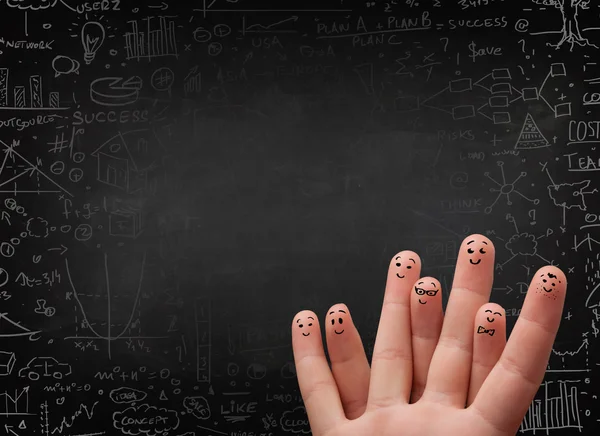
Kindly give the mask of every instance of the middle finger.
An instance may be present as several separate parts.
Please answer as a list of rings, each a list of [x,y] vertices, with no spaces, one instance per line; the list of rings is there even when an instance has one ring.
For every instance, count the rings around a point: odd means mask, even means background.
[[[476,313],[481,306],[489,301],[493,279],[494,257],[495,252],[493,243],[483,235],[474,234],[465,238],[460,248],[452,288],[447,306],[439,342],[431,362],[427,385],[423,397],[429,399],[458,407],[465,407],[467,396],[472,361],[473,325]]]

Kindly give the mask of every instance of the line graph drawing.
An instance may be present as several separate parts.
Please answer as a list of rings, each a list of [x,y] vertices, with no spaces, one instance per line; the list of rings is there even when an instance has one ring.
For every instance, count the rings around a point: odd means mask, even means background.
[[[579,346],[572,346],[570,350],[558,350],[553,347],[552,350],[546,371],[548,373],[559,373],[590,372],[589,363],[589,342],[587,338],[583,338]]]
[[[64,193],[72,197],[71,193],[43,172],[37,165],[32,163],[15,150],[20,145],[20,141],[15,140],[9,145],[0,139],[0,145],[5,148],[3,151],[5,155],[0,166],[0,193],[10,193],[16,195],[30,193],[38,194],[47,193]],[[35,177],[32,181],[38,189],[24,188],[19,187],[16,181],[21,181],[27,178],[32,179]],[[12,174],[6,174],[12,169]]]
[[[42,418],[40,423],[43,436],[50,436],[56,434],[56,433],[61,434],[67,429],[73,427],[76,419],[84,414],[90,421],[94,415],[94,411],[99,401],[96,401],[89,407],[81,402],[77,410],[68,417],[64,416],[63,417],[59,425],[51,429],[49,417],[50,415],[47,400],[40,406]],[[104,434],[104,432],[100,433],[93,433],[96,434]]]
[[[6,390],[0,394],[0,416],[17,416],[36,415],[29,412],[29,385],[19,390],[15,388],[14,395],[11,394]]]
[[[77,307],[82,314],[84,328],[90,329],[91,335],[85,336],[78,335],[65,337],[65,339],[78,339],[99,340],[106,341],[109,359],[112,359],[112,342],[121,339],[163,339],[167,337],[144,337],[140,335],[136,336],[127,335],[128,332],[137,325],[139,330],[139,319],[135,320],[136,312],[139,308],[144,274],[145,270],[147,253],[144,252],[141,262],[139,278],[132,308],[124,327],[117,334],[111,330],[114,326],[111,318],[112,314],[112,299],[108,265],[108,254],[104,252],[104,260],[103,264],[105,277],[107,306],[106,315],[106,333],[104,334],[100,333],[90,321],[81,299],[82,295],[78,292],[73,280],[69,265],[68,258],[65,258],[65,265],[68,279]]]
[[[571,428],[575,428],[581,431],[582,429],[578,405],[578,399],[579,393],[577,387],[573,384],[579,381],[546,381],[542,385],[543,398],[534,400],[530,406],[522,423],[519,430],[521,433],[529,431],[534,433],[537,431],[544,431],[548,435],[550,430]]]
[[[490,188],[490,192],[496,192],[498,193],[496,198],[491,205],[487,206],[484,210],[484,214],[490,214],[492,211],[494,206],[502,196],[506,196],[506,204],[511,207],[512,203],[510,198],[510,194],[514,193],[535,205],[539,204],[540,200],[538,199],[531,199],[526,196],[515,188],[515,186],[520,179],[527,176],[527,172],[523,171],[512,182],[508,183],[506,177],[504,170],[504,161],[497,161],[497,165],[500,169],[501,177],[501,182],[491,177],[489,172],[485,172],[483,175],[496,184],[498,188]]]

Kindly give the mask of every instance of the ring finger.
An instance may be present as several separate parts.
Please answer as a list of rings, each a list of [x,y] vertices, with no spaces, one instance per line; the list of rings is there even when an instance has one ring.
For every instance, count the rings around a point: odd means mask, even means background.
[[[362,341],[346,305],[342,304],[336,304],[330,308],[326,316],[326,335],[327,347],[331,363],[332,372],[336,382],[345,413],[348,419],[353,419],[362,415],[366,407],[369,387],[370,368]]]

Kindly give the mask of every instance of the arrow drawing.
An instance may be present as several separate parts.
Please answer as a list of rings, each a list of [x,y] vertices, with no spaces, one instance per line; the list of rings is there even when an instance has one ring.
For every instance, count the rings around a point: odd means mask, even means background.
[[[61,245],[60,247],[50,248],[46,251],[59,251],[60,249],[60,255],[64,255],[67,252],[68,248],[62,244]]]
[[[161,5],[148,5],[148,8],[156,9],[165,10],[168,8],[168,4],[165,2],[161,2]]]

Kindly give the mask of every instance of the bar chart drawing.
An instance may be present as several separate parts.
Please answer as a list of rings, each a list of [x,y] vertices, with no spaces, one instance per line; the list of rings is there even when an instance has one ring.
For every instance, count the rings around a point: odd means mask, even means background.
[[[529,431],[534,433],[543,431],[548,435],[550,430],[572,428],[578,429],[581,433],[582,427],[579,413],[578,402],[578,390],[573,381],[546,381],[541,385],[542,399],[535,399],[530,406],[520,427],[519,431],[522,433]]]
[[[131,32],[125,33],[125,46],[128,60],[136,59],[137,60],[146,59],[150,60],[159,57],[171,56],[178,57],[176,42],[175,29],[175,22],[172,20],[168,20],[169,16],[161,16],[157,17],[148,17],[142,20],[146,22],[145,27],[147,31],[140,31],[140,26],[137,19],[128,22],[131,26]]]
[[[0,68],[0,110],[65,110],[70,108],[60,106],[60,96],[59,92],[49,92],[47,100],[44,97],[44,89],[42,75],[31,75],[26,85],[21,84],[10,87],[10,72],[9,68]]]

